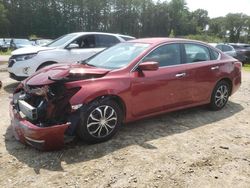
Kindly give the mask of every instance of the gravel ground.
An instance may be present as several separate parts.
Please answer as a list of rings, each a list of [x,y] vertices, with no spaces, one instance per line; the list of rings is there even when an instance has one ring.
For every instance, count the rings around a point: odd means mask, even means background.
[[[9,79],[6,72],[0,72],[0,79],[4,85],[0,92],[0,120],[0,187],[100,187],[200,187],[250,187],[250,86],[250,72],[243,72],[243,83],[241,89],[231,97],[227,106],[219,112],[212,112],[203,107],[199,107],[166,114],[161,116],[124,125],[113,139],[105,143],[90,145],[77,141],[66,146],[63,150],[52,152],[41,152],[17,142],[12,135],[8,111],[9,95],[18,84]]]

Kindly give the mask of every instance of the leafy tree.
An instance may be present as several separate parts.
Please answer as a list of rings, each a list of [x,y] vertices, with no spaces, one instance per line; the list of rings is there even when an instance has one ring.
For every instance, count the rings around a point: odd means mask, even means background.
[[[203,30],[204,32],[204,30],[207,25],[209,21],[208,12],[206,10],[202,9],[198,9],[193,12],[192,13],[193,20],[195,23],[197,33],[201,33]]]
[[[0,0],[0,37],[4,36],[17,37],[27,37],[33,35],[40,37],[55,38],[67,33],[81,31],[99,31],[126,34],[138,37],[150,37],[185,36],[189,35],[192,37],[196,35],[201,38],[208,39],[212,36],[233,42],[244,41],[250,41],[250,17],[243,14],[229,14],[225,17],[209,19],[207,10],[199,9],[194,11],[190,11],[187,6],[185,0],[117,0]],[[209,26],[208,31],[203,30]],[[202,37],[202,35],[208,35],[209,37]]]
[[[1,27],[0,31],[0,35],[7,36],[8,34],[8,26],[9,22],[7,18],[7,11],[1,1],[0,2],[0,29]]]
[[[242,32],[247,23],[248,19],[247,15],[241,14],[227,14],[225,20],[225,27],[229,32],[229,38],[230,42],[239,42],[241,32]],[[249,31],[249,28],[248,29]]]

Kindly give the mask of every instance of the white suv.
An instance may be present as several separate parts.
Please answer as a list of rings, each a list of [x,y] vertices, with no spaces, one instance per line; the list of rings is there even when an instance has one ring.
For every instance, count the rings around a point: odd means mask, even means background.
[[[110,46],[123,41],[134,39],[134,37],[124,35],[107,33],[93,32],[81,32],[77,33],[71,33],[63,36],[55,40],[51,43],[43,47],[30,47],[18,49],[12,52],[11,56],[9,60],[8,69],[9,74],[10,72],[10,77],[16,80],[20,81],[26,78],[40,69],[46,66],[57,63],[69,64],[86,59]]]

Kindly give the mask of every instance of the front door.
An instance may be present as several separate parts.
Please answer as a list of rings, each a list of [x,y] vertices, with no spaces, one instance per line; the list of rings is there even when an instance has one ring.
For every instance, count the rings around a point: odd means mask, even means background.
[[[155,71],[143,71],[141,74],[140,71],[135,71],[131,73],[132,84],[131,89],[132,93],[133,115],[137,116],[141,116],[164,110],[173,108],[185,105],[190,103],[190,97],[189,90],[188,86],[190,81],[189,76],[185,71],[185,68],[182,62],[179,44],[167,44],[159,47],[154,50],[145,57],[141,62],[151,61],[155,61],[159,63],[159,69]]]

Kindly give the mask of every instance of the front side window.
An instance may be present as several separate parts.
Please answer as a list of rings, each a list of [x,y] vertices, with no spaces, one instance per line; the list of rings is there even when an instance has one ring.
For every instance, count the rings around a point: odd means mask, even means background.
[[[209,49],[207,47],[196,44],[184,44],[184,48],[186,53],[186,62],[189,63],[197,62],[206,61],[210,60],[210,56]]]
[[[120,42],[115,36],[107,35],[96,35],[96,47],[103,48],[101,47],[107,48],[105,47],[110,47]]]
[[[86,35],[88,36],[83,36],[78,38],[71,43],[78,44],[79,48],[95,48],[96,46],[95,36],[93,35]]]
[[[180,48],[179,44],[168,44],[159,47],[147,55],[143,60],[143,62],[150,61],[158,62],[160,67],[168,66],[172,65],[176,65],[181,64],[181,57]]]

